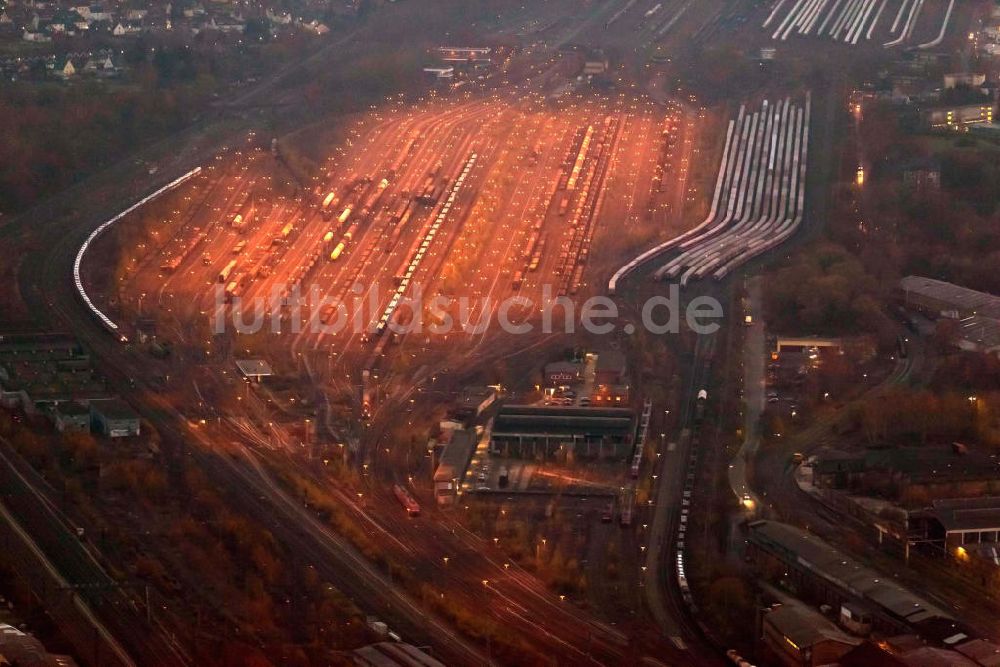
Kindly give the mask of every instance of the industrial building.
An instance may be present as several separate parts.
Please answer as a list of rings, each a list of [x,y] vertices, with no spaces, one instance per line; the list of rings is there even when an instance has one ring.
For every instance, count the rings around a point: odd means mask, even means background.
[[[967,642],[951,650],[926,645],[923,641],[912,635],[903,635],[876,641],[866,641],[831,664],[831,667],[936,667],[940,666],[955,667],[996,667],[1000,664],[997,660],[996,645],[980,640]]]
[[[436,462],[433,477],[436,503],[441,506],[450,505],[454,503],[477,445],[478,437],[475,430],[455,429],[447,429],[442,436],[430,446]]]
[[[870,620],[872,630],[885,635],[916,633],[928,642],[950,648],[976,637],[972,632],[935,605],[911,593],[880,573],[867,567],[811,534],[789,525],[772,521],[758,521],[751,524],[747,555],[760,571],[779,574],[784,584],[816,604],[826,604],[839,610],[846,604],[853,605],[852,617],[860,609]]]
[[[633,410],[626,408],[606,408],[508,405],[501,408],[493,424],[490,442],[491,451],[499,455],[526,458],[549,458],[560,454],[586,458],[625,458],[631,451],[635,426]]]
[[[54,405],[50,411],[50,417],[54,425],[59,432],[90,432],[91,426],[91,415],[88,407],[76,402],[71,401]]]
[[[844,348],[844,343],[841,339],[837,338],[799,337],[786,337],[782,336],[777,338],[775,345],[776,352],[780,355],[789,352],[799,354],[803,354],[810,350],[816,350],[822,348],[829,348],[834,350],[839,354]]]
[[[489,47],[457,47],[443,46],[434,49],[434,53],[440,61],[451,63],[487,63],[491,62],[493,50]]]
[[[1000,352],[1000,297],[935,279],[910,275],[900,280],[900,290],[902,305],[933,319],[946,318],[958,321],[959,348],[988,352]]]
[[[0,665],[15,665],[29,667],[75,667],[77,663],[71,656],[53,654],[48,652],[43,644],[36,638],[6,623],[0,623]]]
[[[934,318],[943,317],[951,317],[957,319],[975,315],[996,319],[1000,319],[1000,297],[984,292],[974,290],[947,282],[925,277],[910,275],[899,280],[903,303],[906,307],[919,311]]]
[[[108,399],[90,402],[90,412],[94,430],[108,437],[115,438],[135,436],[140,435],[140,419],[137,413],[126,403],[120,399]]]
[[[0,360],[8,360],[16,358],[63,358],[83,355],[84,351],[76,338],[69,334],[57,333],[39,333],[37,334],[0,334]]]
[[[92,399],[105,398],[109,395],[104,380],[95,373],[89,355],[84,351],[75,337],[64,334],[0,334],[0,404],[8,408],[20,408],[29,414],[62,402],[75,401],[85,402]]]
[[[467,423],[478,418],[493,405],[497,398],[497,391],[492,387],[466,387],[461,392],[451,410],[451,415],[458,420]]]
[[[1000,465],[989,450],[953,443],[851,451],[823,448],[817,452],[812,463],[812,478],[814,486],[820,489],[841,490],[864,494],[876,489],[889,489],[893,500],[906,503],[909,498],[949,498],[972,497],[1000,493]]]
[[[358,648],[351,652],[350,661],[359,667],[445,667],[445,665],[417,647],[406,643],[385,641]]]
[[[453,65],[448,67],[427,67],[423,68],[423,72],[435,82],[444,84],[453,82],[455,77],[455,70]]]
[[[995,496],[959,499],[944,499],[934,501],[932,515],[940,526],[943,540],[946,546],[951,550],[960,546],[975,545],[991,545],[996,548],[1000,534],[1000,497]]]
[[[273,375],[273,370],[270,364],[266,360],[258,359],[242,359],[236,361],[237,369],[244,378],[259,383],[265,378]]]
[[[974,125],[987,125],[993,123],[993,101],[988,102],[958,105],[938,106],[922,110],[922,117],[925,124],[933,129],[963,130]]]
[[[783,603],[765,612],[761,621],[760,654],[768,660],[767,664],[784,665],[791,667],[808,667],[831,664],[863,642],[860,638],[850,636],[817,611],[797,601]]]

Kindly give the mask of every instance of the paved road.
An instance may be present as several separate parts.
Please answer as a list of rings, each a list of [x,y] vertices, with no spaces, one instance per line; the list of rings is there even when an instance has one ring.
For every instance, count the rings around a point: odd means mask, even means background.
[[[743,502],[746,496],[750,497],[754,507],[760,504],[760,500],[749,485],[747,477],[747,465],[755,456],[760,443],[760,419],[765,407],[765,325],[762,317],[763,309],[760,280],[756,277],[749,281],[748,299],[749,311],[752,315],[752,325],[747,326],[744,339],[742,363],[743,371],[744,424],[743,428],[744,438],[743,443],[731,463],[728,472],[730,486],[738,501]]]

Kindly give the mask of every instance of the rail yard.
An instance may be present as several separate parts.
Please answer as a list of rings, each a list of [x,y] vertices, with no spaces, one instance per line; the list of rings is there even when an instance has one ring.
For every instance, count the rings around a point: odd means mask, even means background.
[[[687,168],[702,117],[700,111],[624,95],[551,99],[529,89],[519,96],[469,94],[446,99],[428,99],[414,108],[392,103],[350,128],[346,144],[332,147],[320,177],[301,185],[251,136],[245,146],[219,155],[199,173],[152,208],[136,212],[159,245],[125,250],[127,261],[121,285],[123,303],[165,316],[165,324],[183,337],[205,331],[208,323],[261,320],[266,331],[281,334],[273,352],[312,357],[318,368],[367,369],[401,341],[400,328],[421,317],[425,331],[450,317],[456,328],[476,334],[449,338],[470,353],[496,332],[499,302],[517,296],[517,305],[502,314],[513,323],[533,319],[543,299],[565,297],[579,301],[603,289],[594,274],[607,268],[609,253],[594,253],[600,247],[622,252],[647,240],[671,235],[685,202]],[[420,335],[421,346],[449,337]]]
[[[196,389],[185,409],[223,418],[222,437],[236,438],[260,448],[297,452],[310,435],[302,435],[288,410],[230,383],[231,361],[250,352],[268,358],[280,372],[306,369],[293,394],[313,402],[346,401],[351,407],[349,421],[368,425],[360,434],[325,411],[305,420],[342,438],[365,474],[392,482],[353,496],[337,492],[347,511],[377,532],[387,558],[403,560],[449,594],[450,603],[474,607],[483,595],[497,600],[489,614],[506,627],[521,627],[539,651],[548,640],[532,631],[530,619],[545,615],[548,629],[572,640],[557,650],[568,659],[618,660],[632,651],[620,630],[593,619],[544,590],[463,527],[461,517],[427,523],[426,497],[414,477],[424,464],[388,441],[387,430],[398,425],[399,410],[449,366],[466,372],[510,351],[545,343],[556,334],[541,332],[539,309],[547,298],[577,305],[604,290],[604,278],[622,255],[675,236],[691,204],[688,167],[701,142],[718,143],[699,134],[713,120],[702,108],[675,102],[657,103],[643,95],[570,92],[554,98],[531,78],[514,91],[429,95],[416,104],[391,101],[347,125],[314,178],[301,182],[278,153],[257,135],[245,136],[157,199],[121,217],[121,232],[92,239],[89,257],[117,251],[121,256],[112,278],[83,261],[82,282],[120,338],[137,340],[131,323],[152,317],[160,336],[174,340],[176,352],[196,361],[195,370],[179,369]],[[505,333],[498,321],[535,324],[539,332],[524,337]],[[597,505],[570,502],[564,511],[589,519]],[[631,524],[635,489],[622,510],[621,525]],[[448,317],[456,323],[451,333],[433,330]],[[424,330],[404,331],[417,317],[424,319]],[[664,640],[650,637],[642,641],[653,652]],[[641,450],[633,458],[633,480],[639,477]],[[424,409],[432,410],[434,397],[422,394]],[[330,435],[318,435],[327,453]],[[108,298],[113,280],[118,298]]]
[[[876,377],[902,378],[928,354],[917,336],[878,316],[869,282],[854,263],[896,218],[871,207],[870,198],[895,191],[873,146],[904,131],[878,114],[915,104],[907,119],[971,133],[923,140],[967,156],[988,142],[971,131],[993,111],[921,107],[936,95],[951,104],[997,91],[988,77],[941,53],[953,47],[974,51],[987,9],[972,0],[552,0],[542,3],[448,1],[434,17],[413,2],[355,2],[326,25],[272,12],[231,37],[250,53],[285,29],[321,41],[259,78],[247,76],[205,103],[204,127],[140,160],[138,154],[67,195],[60,206],[5,223],[21,236],[17,301],[45,318],[46,336],[0,331],[0,377],[5,409],[33,393],[54,400],[8,425],[12,433],[48,416],[58,449],[0,434],[0,449],[31,494],[0,503],[47,528],[27,530],[44,545],[73,543],[94,562],[78,566],[75,546],[52,559],[84,605],[72,636],[87,637],[96,618],[121,643],[122,665],[159,650],[179,664],[211,664],[229,640],[269,664],[582,665],[763,665],[770,625],[782,623],[786,580],[764,582],[779,540],[811,545],[772,523],[795,520],[846,552],[854,550],[852,525],[835,526],[799,482],[815,445],[795,445],[848,400],[839,396]],[[880,340],[775,329],[774,299],[810,320],[841,312],[818,304],[843,288],[843,313],[862,312]],[[944,192],[950,161],[913,161],[892,174],[908,186]],[[910,93],[932,70],[944,88]],[[52,511],[39,520],[23,501],[33,496]],[[965,616],[945,593],[941,618]],[[36,224],[57,212],[70,219],[59,228]],[[802,368],[781,365],[802,342]],[[977,411],[979,390],[958,402]],[[836,606],[816,613],[840,625]],[[146,625],[160,639],[142,650]],[[896,343],[887,362],[882,336]]]

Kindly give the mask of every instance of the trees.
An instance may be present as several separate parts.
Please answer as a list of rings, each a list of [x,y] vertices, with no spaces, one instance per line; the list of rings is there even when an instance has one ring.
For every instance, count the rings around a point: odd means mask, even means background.
[[[8,121],[4,137],[0,145],[0,212],[15,212],[31,204],[41,196],[63,187],[94,167],[108,162],[114,156],[157,133],[178,127],[188,115],[178,97],[170,90],[145,90],[141,87],[125,89],[107,89],[96,84],[59,88],[29,84],[9,84],[0,103],[0,115]]]
[[[706,616],[717,633],[725,637],[745,636],[747,620],[753,617],[753,595],[745,581],[736,575],[723,571],[712,577],[706,593],[704,607]]]
[[[892,445],[905,445],[954,442],[980,442],[980,422],[987,421],[991,403],[989,395],[977,396],[975,401],[971,401],[966,393],[948,389],[933,391],[900,387],[867,402],[861,407],[861,423],[864,436],[869,444]]]
[[[885,319],[878,304],[884,299],[880,288],[866,272],[861,262],[841,245],[830,242],[823,242],[797,255],[793,259],[768,276],[765,306],[768,320],[774,330],[792,334],[848,335],[882,330]]]
[[[867,106],[859,129],[865,155],[874,160],[863,194],[846,182],[836,191],[827,236],[857,255],[866,271],[886,287],[905,274],[929,275],[986,291],[1000,291],[1000,274],[991,269],[1000,259],[1000,228],[996,223],[1000,198],[1000,175],[996,147],[985,142],[958,141],[919,134],[906,126],[907,120],[898,109],[877,102]],[[930,182],[907,184],[906,173],[918,171],[936,171],[940,178],[940,187]]]

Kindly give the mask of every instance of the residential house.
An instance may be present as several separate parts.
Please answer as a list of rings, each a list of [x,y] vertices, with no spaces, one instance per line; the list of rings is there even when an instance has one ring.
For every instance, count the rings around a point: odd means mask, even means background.
[[[205,29],[216,30],[225,33],[244,33],[246,25],[242,19],[230,16],[221,16],[217,18],[212,17]]]
[[[104,21],[109,22],[114,20],[114,14],[102,6],[99,5],[91,8],[91,20],[96,21]]]
[[[26,28],[22,35],[24,41],[40,43],[46,42],[50,42],[52,38],[46,34],[35,30]]]
[[[59,78],[68,79],[76,75],[77,71],[72,59],[68,57],[57,57],[54,63],[53,70],[53,75]]]
[[[290,13],[286,12],[276,14],[270,7],[266,11],[266,16],[268,20],[277,25],[287,25],[291,24],[293,19]]]
[[[111,76],[117,74],[124,68],[116,62],[113,55],[109,52],[102,56],[96,61],[97,67],[97,74],[105,76]]]
[[[143,32],[145,27],[141,20],[119,20],[111,31],[114,36],[130,36],[137,35]]]
[[[321,36],[329,33],[330,29],[325,24],[314,19],[312,21],[300,23],[300,27],[307,32]]]
[[[80,15],[72,11],[60,10],[55,12],[50,20],[47,27],[50,34],[74,34],[77,28],[77,24],[81,22],[87,25]]]

